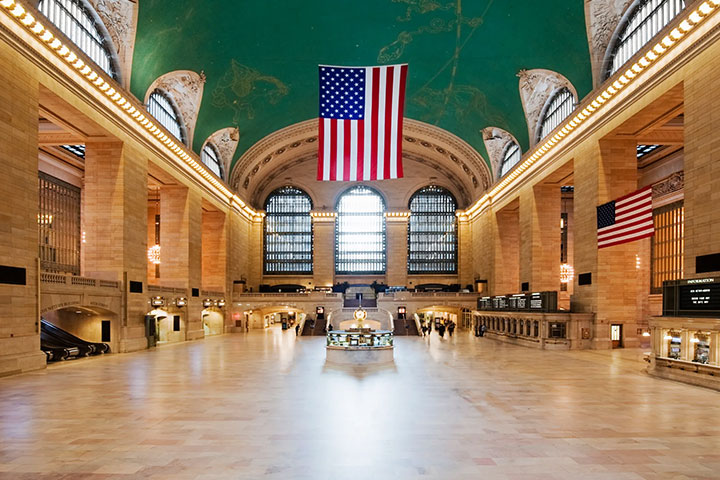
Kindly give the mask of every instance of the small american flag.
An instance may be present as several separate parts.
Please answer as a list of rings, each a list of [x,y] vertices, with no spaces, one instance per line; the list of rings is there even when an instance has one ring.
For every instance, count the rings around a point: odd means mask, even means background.
[[[603,248],[634,241],[654,235],[654,229],[652,199],[652,186],[649,186],[610,202],[597,207],[598,248]]]
[[[318,180],[333,181],[350,181],[394,179],[403,177],[402,158],[402,140],[405,88],[407,73],[407,65],[398,65],[367,67],[341,67],[320,65],[319,70],[319,133]]]

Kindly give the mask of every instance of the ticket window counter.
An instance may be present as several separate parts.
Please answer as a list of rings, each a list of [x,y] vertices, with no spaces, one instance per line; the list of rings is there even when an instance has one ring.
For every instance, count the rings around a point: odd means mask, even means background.
[[[708,364],[710,360],[710,338],[709,334],[703,333],[696,333],[691,340],[694,346],[693,362],[705,364]]]
[[[667,343],[667,357],[674,359],[681,359],[682,351],[682,341],[681,332],[671,331],[670,330],[664,338]]]

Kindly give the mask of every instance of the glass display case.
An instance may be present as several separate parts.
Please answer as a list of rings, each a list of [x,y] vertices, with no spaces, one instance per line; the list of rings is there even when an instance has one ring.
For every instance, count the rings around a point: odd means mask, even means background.
[[[695,349],[693,361],[697,363],[707,364],[709,363],[710,349],[710,342],[708,334],[701,333],[697,333],[693,339],[693,343],[695,344]]]
[[[393,347],[393,333],[390,331],[374,330],[376,331],[360,331],[356,332],[350,331],[330,331],[327,335],[327,347],[334,347],[343,348],[350,347],[364,347],[368,348],[379,347]]]

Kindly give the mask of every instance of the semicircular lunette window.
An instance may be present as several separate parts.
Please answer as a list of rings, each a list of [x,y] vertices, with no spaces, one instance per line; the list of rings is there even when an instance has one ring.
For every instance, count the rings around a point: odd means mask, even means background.
[[[206,166],[216,175],[223,180],[223,167],[219,157],[220,157],[215,146],[211,143],[207,143],[203,148],[201,155],[201,160],[205,166]]]
[[[91,7],[82,0],[40,0],[37,8],[42,13],[66,36],[81,50],[87,55],[103,70],[117,80],[118,76],[117,68],[114,64],[112,52],[113,50],[108,39],[102,34],[93,15],[90,14]]]
[[[575,105],[575,98],[568,88],[564,87],[556,92],[548,101],[543,111],[543,115],[541,121],[537,139],[538,142],[544,138],[570,116],[574,109]]]
[[[173,135],[184,144],[187,143],[182,124],[181,117],[168,95],[160,90],[156,90],[149,95],[147,107],[149,113],[163,126]]]
[[[438,273],[457,273],[457,222],[456,215],[457,205],[455,199],[449,191],[441,187],[435,186],[428,186],[417,191],[410,200],[410,215],[408,225],[408,274]]]
[[[686,7],[686,2],[682,0],[642,0],[636,6],[624,24],[611,48],[606,76],[608,78],[621,69],[623,65],[646,45]]]
[[[264,221],[264,271],[265,275],[282,274],[313,274],[313,234],[311,212],[312,202],[308,194],[297,188],[290,186],[286,186],[273,191],[268,197],[265,205],[266,215]]]
[[[514,166],[518,164],[521,158],[522,154],[521,150],[518,144],[514,142],[509,142],[506,146],[504,150],[503,158],[500,169],[500,173],[499,177],[502,177],[510,171]]]
[[[373,189],[363,186],[357,186],[349,189],[340,197],[337,206],[335,258],[336,274],[384,274],[386,269],[386,243],[385,204],[383,198]]]

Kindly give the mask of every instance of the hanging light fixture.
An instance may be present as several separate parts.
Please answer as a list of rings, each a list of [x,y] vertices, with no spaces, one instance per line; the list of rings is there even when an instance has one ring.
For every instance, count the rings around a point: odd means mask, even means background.
[[[157,266],[159,266],[161,262],[160,255],[161,251],[160,242],[160,226],[159,203],[159,190],[157,193],[158,198],[155,202],[155,207],[156,211],[155,218],[155,245],[151,246],[148,250],[148,258],[149,262]],[[159,267],[156,267],[156,278],[159,277]]]
[[[570,265],[566,263],[560,265],[560,279],[561,283],[567,284],[572,282],[574,278],[574,268]]]

